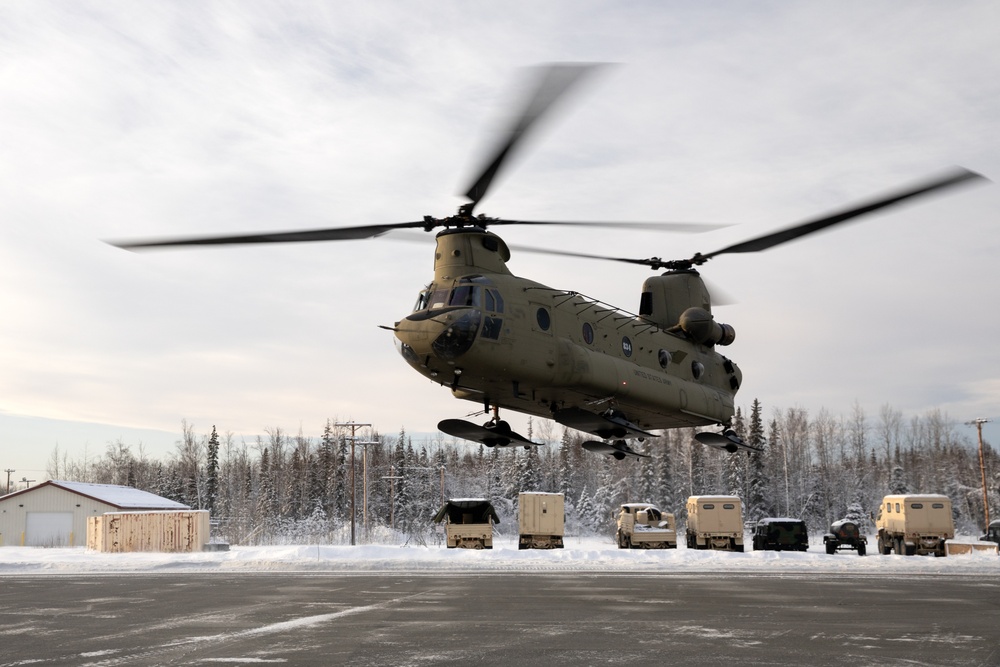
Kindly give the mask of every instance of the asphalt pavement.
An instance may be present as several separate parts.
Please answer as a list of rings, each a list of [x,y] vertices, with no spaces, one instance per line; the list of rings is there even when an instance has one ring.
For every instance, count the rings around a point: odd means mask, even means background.
[[[963,575],[919,577],[683,574],[466,573],[450,575],[393,572],[385,574],[116,574],[0,576],[0,666],[273,664],[386,666],[455,664],[528,665],[671,664],[686,665],[1000,665],[1000,583]]]

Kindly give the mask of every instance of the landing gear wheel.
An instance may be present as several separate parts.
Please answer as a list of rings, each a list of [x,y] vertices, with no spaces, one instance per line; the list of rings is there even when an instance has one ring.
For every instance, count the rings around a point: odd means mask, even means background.
[[[504,433],[510,433],[512,430],[508,422],[501,420],[491,420],[483,425],[483,427],[489,430]]]

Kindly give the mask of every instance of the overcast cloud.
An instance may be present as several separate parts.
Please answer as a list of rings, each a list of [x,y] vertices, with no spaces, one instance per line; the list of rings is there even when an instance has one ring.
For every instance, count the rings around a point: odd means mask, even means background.
[[[502,176],[478,211],[507,218],[726,222],[740,225],[702,235],[503,229],[508,243],[631,256],[688,257],[820,214],[961,164],[996,180],[1000,174],[1000,4],[985,2],[712,3],[519,2],[498,4],[329,2],[4,3],[0,8],[0,358],[0,466],[40,470],[55,443],[75,456],[86,442],[92,454],[117,436],[167,452],[184,418],[198,430],[251,435],[272,427],[318,435],[327,417],[371,422],[383,432],[433,432],[437,422],[476,409],[411,371],[393,349],[391,333],[377,328],[402,318],[432,274],[433,237],[425,245],[392,240],[130,253],[105,245],[105,239],[373,224],[448,215],[518,99],[524,66],[556,61],[618,62],[584,87]],[[957,421],[1000,415],[996,258],[1000,188],[990,185],[952,191],[760,254],[718,258],[702,272],[740,303],[715,312],[738,331],[728,352],[746,375],[737,403],[849,414],[856,400],[874,420],[885,403],[912,417],[939,408]],[[646,269],[531,254],[514,255],[513,272],[634,310]],[[111,425],[73,430],[50,419]]]

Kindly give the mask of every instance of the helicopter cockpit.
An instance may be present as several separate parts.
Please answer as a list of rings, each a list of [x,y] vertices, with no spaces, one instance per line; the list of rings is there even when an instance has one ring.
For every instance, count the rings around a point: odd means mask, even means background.
[[[499,340],[503,327],[504,300],[499,291],[490,280],[482,276],[470,276],[459,279],[449,287],[431,284],[418,295],[413,311],[406,319],[411,322],[427,321],[448,314],[443,329],[432,338],[431,349],[441,359],[454,359],[468,351],[478,335],[485,339]]]
[[[474,276],[461,279],[451,288],[431,284],[419,294],[413,309],[414,313],[429,309],[450,308],[476,308],[492,313],[502,313],[504,304],[503,299],[498,290],[492,286],[492,282],[481,276]]]

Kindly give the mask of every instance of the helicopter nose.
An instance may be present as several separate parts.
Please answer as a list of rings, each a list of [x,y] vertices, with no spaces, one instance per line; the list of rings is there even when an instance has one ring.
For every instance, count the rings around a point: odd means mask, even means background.
[[[434,340],[431,346],[438,357],[444,360],[454,360],[467,352],[473,344],[481,322],[481,313],[477,310],[471,309],[466,311],[449,323],[444,329]]]
[[[407,317],[396,324],[394,333],[399,343],[399,351],[409,362],[414,363],[429,356],[446,361],[454,360],[468,351],[474,342],[479,329],[482,317],[481,313],[478,309],[462,308],[434,314],[419,313]]]

